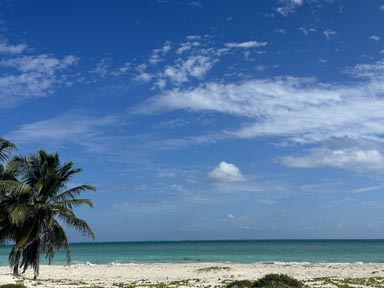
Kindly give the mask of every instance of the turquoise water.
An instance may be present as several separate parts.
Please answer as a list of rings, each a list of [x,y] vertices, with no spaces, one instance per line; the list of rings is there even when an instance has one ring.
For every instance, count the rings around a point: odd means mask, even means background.
[[[122,242],[100,243],[76,243],[71,245],[72,264],[85,264],[89,262],[95,264],[126,263],[180,263],[203,262],[236,262],[241,263],[264,262],[330,262],[339,263],[370,262],[375,263],[384,262],[384,240],[257,240],[255,241],[191,241],[169,242]],[[0,265],[6,265],[10,246],[0,246]],[[65,255],[60,251],[55,257],[53,264],[60,264],[65,263]]]

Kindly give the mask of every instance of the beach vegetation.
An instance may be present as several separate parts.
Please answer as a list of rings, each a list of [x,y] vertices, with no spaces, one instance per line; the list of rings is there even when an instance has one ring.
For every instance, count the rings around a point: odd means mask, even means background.
[[[304,287],[304,284],[300,281],[294,278],[284,274],[268,274],[254,282],[254,287],[270,288],[274,287],[279,288],[299,288]]]
[[[338,278],[323,277],[319,278],[309,279],[305,282],[311,287],[325,287],[323,286],[341,288],[364,287],[384,287],[384,278],[380,277],[362,278]]]
[[[287,275],[283,274],[268,274],[263,277],[255,281],[245,280],[240,280],[234,281],[226,285],[227,288],[302,288],[306,286],[300,281]]]
[[[84,281],[80,280],[79,281],[75,281],[68,283],[68,285],[77,286],[83,285],[87,285],[88,283]]]
[[[26,156],[16,156],[9,160],[6,166],[0,165],[0,242],[12,240],[14,244],[9,255],[9,262],[15,275],[19,274],[17,269],[22,268],[24,273],[31,266],[34,270],[35,280],[39,272],[40,254],[44,255],[50,265],[55,254],[59,249],[64,248],[68,265],[70,261],[70,251],[69,240],[62,224],[75,229],[94,239],[93,232],[87,223],[75,215],[74,208],[84,205],[93,207],[92,200],[78,197],[85,191],[95,191],[95,187],[85,184],[73,187],[69,186],[71,180],[77,173],[81,172],[81,168],[75,168],[73,162],[62,163],[58,153],[49,153],[40,149],[37,153]],[[3,163],[8,159],[10,151],[15,148],[13,144],[0,138],[0,159]]]
[[[249,280],[237,280],[227,284],[226,288],[253,288],[255,283]]]
[[[134,283],[127,283],[129,284],[123,283],[114,283],[113,285],[120,288],[134,288],[138,286]]]
[[[224,266],[210,266],[212,267],[201,268],[196,271],[199,272],[210,272],[226,270],[227,271],[231,270],[231,268],[226,266],[222,267]]]
[[[0,288],[25,288],[27,287],[22,284],[17,284],[17,283],[15,284],[4,284],[0,285]]]

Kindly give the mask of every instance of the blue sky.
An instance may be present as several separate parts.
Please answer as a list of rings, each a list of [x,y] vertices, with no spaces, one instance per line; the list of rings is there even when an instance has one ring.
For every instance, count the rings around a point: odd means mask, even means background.
[[[95,207],[78,210],[79,215],[88,221],[94,229],[97,241],[132,240],[317,238],[384,238],[384,232],[384,59],[384,1],[291,0],[261,1],[166,1],[1,1],[0,22],[0,135],[18,144],[18,153],[30,153],[42,148],[52,152],[57,151],[65,161],[71,161],[85,170],[75,178],[73,184],[91,183],[97,187],[97,193],[84,195],[93,199]],[[70,231],[72,241],[87,240]]]

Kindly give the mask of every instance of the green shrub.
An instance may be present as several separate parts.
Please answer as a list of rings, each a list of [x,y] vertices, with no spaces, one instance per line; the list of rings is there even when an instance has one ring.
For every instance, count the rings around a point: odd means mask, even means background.
[[[253,287],[258,288],[299,288],[304,287],[303,283],[302,282],[284,274],[267,274],[262,278],[254,282]]]
[[[230,283],[225,287],[230,288],[252,288],[254,283],[249,280],[238,280]]]
[[[302,288],[305,286],[302,282],[295,279],[287,275],[281,274],[268,274],[264,276],[264,277],[253,282],[249,280],[234,281],[230,283],[225,287],[229,288]]]
[[[2,284],[1,286],[0,284],[0,288],[27,288],[22,284]]]

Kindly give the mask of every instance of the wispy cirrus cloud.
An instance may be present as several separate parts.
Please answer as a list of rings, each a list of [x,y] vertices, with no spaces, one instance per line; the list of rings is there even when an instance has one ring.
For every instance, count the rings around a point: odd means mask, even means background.
[[[153,91],[160,90],[168,90],[172,88],[180,88],[201,82],[205,82],[214,68],[223,61],[226,56],[241,55],[248,59],[251,54],[251,49],[255,49],[267,46],[269,42],[252,40],[241,42],[234,42],[216,43],[216,39],[210,35],[189,35],[179,42],[166,41],[158,48],[153,49],[144,61],[140,61],[137,59],[132,59],[117,67],[111,67],[110,63],[102,59],[95,64],[95,68],[89,71],[92,76],[98,76],[101,81],[117,82],[119,86],[124,82],[127,86],[132,85],[150,85]],[[264,67],[261,64],[256,67]]]
[[[372,41],[377,42],[380,40],[380,37],[376,35],[372,35],[368,38]]]
[[[316,29],[312,28],[313,27],[309,28],[305,27],[300,27],[299,30],[306,36],[310,34],[311,33],[317,32],[316,31]]]
[[[92,74],[96,74],[102,77],[105,77],[109,72],[110,60],[112,59],[106,58],[100,60],[90,72]],[[122,70],[123,71],[124,71],[123,67]]]
[[[0,43],[0,54],[19,54],[26,50],[28,46],[25,44],[10,45],[7,41],[3,41],[1,42]]]
[[[46,54],[31,56],[26,56],[15,58],[8,59],[0,61],[0,66],[14,68],[21,72],[34,72],[43,73],[51,75],[53,74],[58,70],[65,69],[72,65],[76,64],[78,58],[74,56],[67,56],[61,59],[50,56]]]
[[[319,142],[333,136],[349,135],[355,138],[364,138],[378,137],[384,130],[378,123],[378,119],[384,119],[381,112],[384,108],[384,102],[380,97],[382,89],[382,81],[369,81],[356,84],[342,85],[319,83],[314,79],[304,78],[283,77],[263,80],[256,79],[227,84],[212,82],[190,89],[166,91],[152,98],[137,111],[145,113],[160,111],[182,109],[192,111],[211,111],[231,115],[240,118],[241,127],[236,131],[226,131],[235,137],[248,138],[267,136],[284,136],[296,142],[302,143]],[[375,74],[376,64],[362,68],[358,66],[351,68],[350,71],[363,71],[365,75]]]
[[[28,45],[24,44],[12,45],[2,41],[0,44],[0,53],[5,55],[0,61],[0,89],[2,92],[0,95],[0,109],[11,107],[28,99],[39,97],[44,97],[49,95],[59,86],[64,84],[66,80],[65,71],[71,68],[78,62],[78,58],[71,55],[60,58],[45,54],[39,54],[29,55],[26,50]]]
[[[267,45],[269,43],[265,42],[252,41],[248,41],[246,42],[242,42],[238,43],[232,42],[226,43],[223,45],[229,48],[245,48],[243,49],[254,48],[263,47]]]
[[[172,48],[171,43],[167,41],[163,46],[164,47],[158,48],[153,50],[149,60],[148,60],[150,64],[155,65],[163,61],[165,56]]]
[[[212,67],[215,61],[208,57],[200,55],[198,56],[193,56],[188,58],[183,61],[179,61],[176,65],[168,67],[164,70],[164,75],[168,80],[177,85],[188,81],[193,78],[201,79]]]
[[[378,61],[373,63],[357,65],[344,70],[353,77],[358,77],[360,81],[343,84],[325,83],[319,82],[312,78],[306,78],[284,77],[246,80],[234,83],[209,82],[194,88],[167,90],[150,99],[138,108],[137,112],[148,114],[174,110],[186,110],[192,112],[213,112],[231,116],[238,125],[238,129],[227,129],[211,133],[213,142],[233,138],[281,137],[290,143],[310,144],[319,144],[333,137],[347,137],[363,142],[373,141],[377,143],[383,143],[384,128],[380,123],[384,123],[384,102],[382,98],[384,71],[382,61]],[[343,169],[353,163],[362,171],[364,166],[368,170],[381,170],[382,153],[380,149],[369,148],[364,146],[359,147],[355,146],[347,149],[339,149],[317,150],[312,154],[300,157],[285,158],[284,164],[291,166],[300,166],[309,168],[312,160],[312,167],[332,165]],[[198,144],[195,137],[189,137],[178,141]],[[209,143],[209,135],[205,135],[204,139],[205,143]]]
[[[285,17],[286,17],[295,12],[296,9],[304,4],[304,0],[279,0],[279,5],[276,9],[276,11]]]
[[[357,148],[349,148],[345,149],[339,149],[335,150],[327,149],[316,149],[309,154],[304,156],[292,156],[282,157],[281,162],[285,165],[290,167],[303,168],[330,167],[342,168],[347,170],[351,170],[359,172],[362,171],[384,172],[384,154],[377,150],[373,149],[369,149],[365,150]]]
[[[329,40],[336,36],[337,34],[337,32],[330,29],[326,29],[328,30],[323,31],[323,34],[327,40]]]
[[[343,72],[353,77],[357,78],[361,78],[365,79],[369,81],[373,80],[379,84],[379,80],[384,78],[384,60],[380,60],[375,62],[370,63],[358,64],[354,66],[345,68]]]
[[[6,138],[18,143],[45,143],[48,145],[61,145],[67,143],[74,143],[88,145],[87,142],[91,142],[99,136],[102,136],[107,130],[117,126],[119,122],[119,118],[116,116],[91,116],[87,115],[81,111],[68,111],[65,113],[52,118],[25,124],[19,127],[14,131],[7,135]]]

